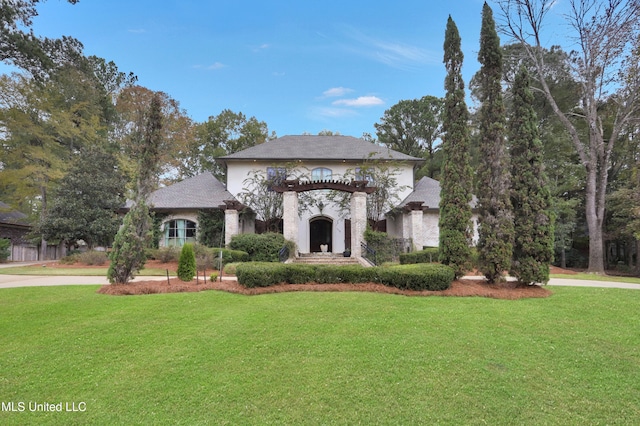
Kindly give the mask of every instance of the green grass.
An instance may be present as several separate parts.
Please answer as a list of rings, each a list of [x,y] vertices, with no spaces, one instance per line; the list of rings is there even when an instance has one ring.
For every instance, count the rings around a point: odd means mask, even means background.
[[[106,276],[107,274],[108,267],[94,268],[57,268],[42,266],[17,266],[15,267],[0,268],[0,275],[28,275],[51,276]],[[144,268],[136,275],[153,276],[162,276],[166,275],[166,269],[154,268]],[[175,272],[169,271],[170,276],[176,276]]]
[[[551,298],[507,301],[479,298],[410,297],[363,293],[284,293],[249,297],[218,292],[189,293],[123,297],[96,295],[97,286],[0,289],[0,401],[86,403],[85,413],[0,412],[0,424],[375,424],[637,424],[640,412],[640,292],[632,290],[558,287]]]
[[[550,278],[569,279],[584,280],[601,281],[620,282],[629,283],[640,284],[640,278],[634,277],[618,276],[606,275],[602,275],[583,273],[579,273],[574,275],[560,274],[551,274]]]

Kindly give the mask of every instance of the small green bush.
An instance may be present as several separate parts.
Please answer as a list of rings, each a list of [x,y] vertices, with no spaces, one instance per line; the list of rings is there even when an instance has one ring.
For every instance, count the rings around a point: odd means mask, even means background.
[[[70,254],[68,255],[63,257],[58,260],[59,263],[69,265],[74,264],[78,262],[78,254]]]
[[[183,245],[179,260],[177,274],[179,279],[183,281],[192,281],[196,273],[196,260],[193,245],[188,243]]]
[[[77,255],[74,255],[80,263],[87,265],[103,265],[107,262],[108,258],[106,252],[100,251],[96,251],[90,250],[92,251],[87,251]]]
[[[215,282],[218,278],[218,274],[216,273],[212,273],[210,276],[210,280],[211,282]]]
[[[243,251],[247,253],[249,257],[249,261],[262,262],[279,262],[279,251],[285,244],[285,240],[282,234],[272,233],[265,233],[263,234],[245,234],[235,235],[232,239],[229,245],[229,249]]]
[[[11,240],[3,238],[0,238],[0,262],[6,261],[9,258],[10,254]]]
[[[239,265],[236,269],[236,274],[239,283],[248,288],[261,287],[265,287],[281,283],[287,282],[287,273],[285,264],[266,262],[247,262]]]
[[[430,247],[419,251],[407,253],[403,253],[399,255],[400,264],[406,264],[429,263],[434,263],[438,261],[439,255],[437,247]]]

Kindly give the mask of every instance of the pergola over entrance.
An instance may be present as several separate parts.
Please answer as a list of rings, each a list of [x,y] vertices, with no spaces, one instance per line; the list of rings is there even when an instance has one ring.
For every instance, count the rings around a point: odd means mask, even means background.
[[[360,259],[362,238],[367,225],[366,195],[375,191],[376,187],[368,186],[367,180],[349,181],[323,180],[317,181],[283,180],[279,185],[272,186],[272,190],[283,194],[283,232],[285,239],[298,242],[298,192],[302,192],[314,190],[336,190],[351,193],[351,246],[352,256]]]

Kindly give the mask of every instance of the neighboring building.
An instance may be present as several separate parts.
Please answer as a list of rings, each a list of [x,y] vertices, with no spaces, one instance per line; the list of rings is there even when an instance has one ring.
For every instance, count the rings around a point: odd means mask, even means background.
[[[329,252],[340,253],[349,247],[357,256],[360,244],[353,248],[354,241],[359,242],[367,222],[362,207],[368,188],[376,184],[359,171],[370,166],[373,160],[392,165],[396,182],[395,194],[396,204],[386,212],[386,229],[391,236],[412,242],[413,248],[420,249],[424,246],[437,246],[439,235],[438,224],[439,182],[425,177],[414,185],[414,171],[422,164],[423,160],[357,138],[346,136],[286,136],[216,159],[227,171],[226,188],[208,172],[156,191],[150,200],[154,210],[168,214],[163,223],[164,237],[160,245],[180,245],[197,237],[197,211],[203,209],[225,209],[225,240],[227,244],[234,234],[255,232],[255,223],[250,215],[243,215],[242,193],[252,189],[247,187],[247,178],[259,171],[268,177],[280,177],[284,183],[277,190],[284,193],[284,233],[286,238],[294,240],[300,253],[320,252],[324,247]],[[352,201],[346,208],[341,208],[327,198],[330,189],[345,191]],[[363,182],[345,184],[345,177],[355,177]],[[312,203],[304,203],[302,193],[308,194]],[[290,173],[285,176],[285,168]]]
[[[14,210],[4,202],[0,202],[0,238],[9,239],[11,242],[9,261],[19,262],[28,261],[37,261],[41,260],[39,246],[30,242],[27,237],[32,228],[28,220],[27,214]],[[66,254],[65,249],[63,245],[48,245],[46,252],[46,259],[51,260],[57,259]]]

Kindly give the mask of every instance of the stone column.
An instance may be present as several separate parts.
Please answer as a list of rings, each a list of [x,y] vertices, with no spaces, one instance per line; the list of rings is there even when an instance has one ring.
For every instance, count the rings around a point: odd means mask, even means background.
[[[294,191],[283,192],[283,235],[286,240],[294,241],[298,245],[298,194]]]
[[[351,198],[351,248],[352,256],[358,258],[362,256],[361,244],[363,240],[363,235],[367,224],[366,193],[362,192],[353,192]]]
[[[411,210],[410,213],[410,217],[409,224],[410,222],[411,236],[414,250],[422,250],[423,242],[423,214],[422,210]]]
[[[239,234],[239,215],[238,210],[234,209],[225,209],[225,245],[229,245],[233,236]]]

